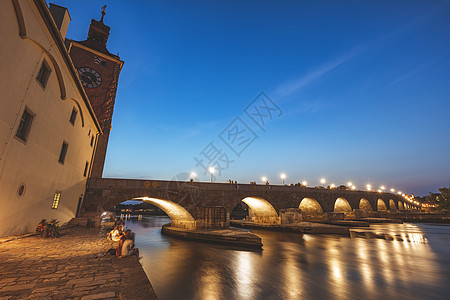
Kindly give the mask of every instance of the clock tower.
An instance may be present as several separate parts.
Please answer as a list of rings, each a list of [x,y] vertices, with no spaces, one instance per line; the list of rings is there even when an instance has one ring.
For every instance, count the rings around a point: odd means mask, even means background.
[[[119,56],[111,54],[107,49],[106,45],[109,35],[110,28],[103,23],[106,5],[102,9],[102,16],[99,21],[92,19],[89,30],[87,39],[84,41],[74,41],[66,39],[68,50],[74,64],[78,71],[80,79],[84,87],[103,132],[98,138],[97,145],[92,164],[91,177],[102,177],[105,159],[109,137],[119,75],[124,62],[120,60]]]

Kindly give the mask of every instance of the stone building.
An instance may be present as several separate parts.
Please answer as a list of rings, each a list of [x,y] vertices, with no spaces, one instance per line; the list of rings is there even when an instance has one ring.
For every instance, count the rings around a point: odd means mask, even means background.
[[[56,217],[62,224],[76,216],[83,201],[87,180],[94,171],[101,177],[118,77],[123,62],[103,49],[98,49],[102,43],[106,45],[107,36],[99,33],[109,34],[109,28],[100,21],[95,21],[91,26],[89,42],[75,42],[64,39],[71,19],[67,9],[52,4],[49,8],[44,0],[0,0],[0,35],[2,42],[0,49],[0,237],[32,231],[41,218],[51,219]],[[102,128],[106,129],[106,142],[102,134]],[[95,158],[97,147],[101,153]],[[95,99],[92,104],[89,97]],[[99,166],[93,167],[98,162]]]

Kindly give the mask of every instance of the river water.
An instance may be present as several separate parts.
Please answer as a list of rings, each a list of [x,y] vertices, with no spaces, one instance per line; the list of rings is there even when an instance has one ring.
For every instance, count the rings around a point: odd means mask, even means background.
[[[354,238],[325,235],[303,235],[288,233],[251,230],[262,238],[263,248],[261,252],[245,251],[224,246],[181,240],[163,235],[160,229],[162,225],[171,222],[168,217],[153,216],[127,220],[126,227],[136,232],[136,243],[140,250],[143,266],[160,300],[179,299],[365,299],[450,299],[450,225],[422,224],[394,224],[372,225],[370,231],[379,234],[388,234],[395,238]]]

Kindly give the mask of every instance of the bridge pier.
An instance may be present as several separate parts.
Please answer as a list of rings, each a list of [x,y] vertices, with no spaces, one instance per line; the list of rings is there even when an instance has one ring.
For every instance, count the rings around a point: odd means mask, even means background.
[[[213,206],[209,207],[200,207],[196,209],[196,216],[195,225],[193,229],[224,229],[229,228],[230,222],[230,215],[228,211],[222,206]],[[179,227],[174,225],[173,225],[175,227]],[[174,224],[174,222],[171,223]]]

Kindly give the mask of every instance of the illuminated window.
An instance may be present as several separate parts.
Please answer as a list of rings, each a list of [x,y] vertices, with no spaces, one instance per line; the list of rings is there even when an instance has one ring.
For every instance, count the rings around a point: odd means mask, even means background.
[[[27,141],[28,134],[33,120],[34,115],[33,114],[26,106],[22,116],[16,133],[16,137],[25,142]]]
[[[47,62],[44,60],[42,63],[40,70],[36,78],[36,80],[40,83],[43,88],[45,88],[50,74],[50,68]]]
[[[60,154],[59,159],[58,161],[63,164],[64,164],[65,158],[67,153],[68,145],[66,142],[63,142]]]
[[[72,125],[76,124],[75,123],[76,118],[77,114],[77,111],[74,107],[73,109],[69,120]]]
[[[57,209],[57,207],[58,207],[61,195],[61,192],[55,192],[54,199],[53,197],[52,209]]]

